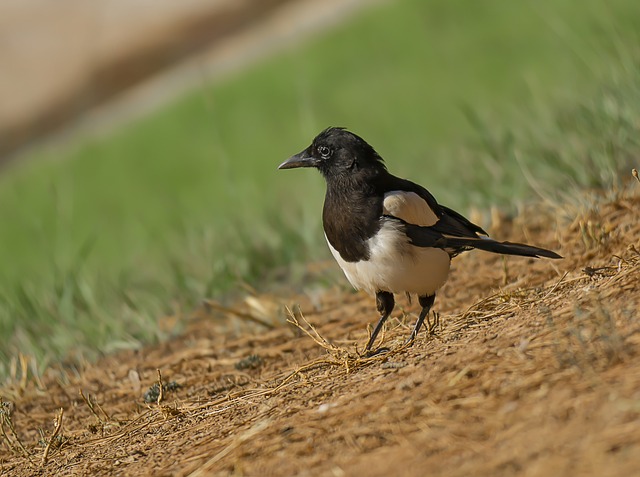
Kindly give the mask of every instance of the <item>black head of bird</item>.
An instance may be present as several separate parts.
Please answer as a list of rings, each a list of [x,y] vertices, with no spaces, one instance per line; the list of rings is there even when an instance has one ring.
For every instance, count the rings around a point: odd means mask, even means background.
[[[363,138],[340,127],[330,127],[318,134],[307,148],[291,157],[280,165],[278,169],[286,169],[304,167],[313,167],[319,170],[325,178],[353,175],[364,170],[379,171],[386,171],[383,159]]]

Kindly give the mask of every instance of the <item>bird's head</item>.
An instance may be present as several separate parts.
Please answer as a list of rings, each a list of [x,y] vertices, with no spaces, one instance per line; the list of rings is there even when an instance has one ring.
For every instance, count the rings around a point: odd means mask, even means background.
[[[373,148],[360,137],[343,128],[331,127],[326,129],[316,136],[311,145],[299,153],[291,157],[280,165],[278,169],[286,169],[304,167],[313,167],[318,169],[326,178],[356,174],[362,171],[368,171],[377,172],[381,170],[386,170],[383,160]]]

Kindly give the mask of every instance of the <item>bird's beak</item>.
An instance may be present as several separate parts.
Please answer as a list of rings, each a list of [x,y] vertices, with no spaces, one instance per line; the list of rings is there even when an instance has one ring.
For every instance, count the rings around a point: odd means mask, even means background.
[[[278,166],[278,169],[287,169],[303,167],[315,167],[317,164],[317,160],[312,156],[308,153],[308,149],[305,150],[297,154],[292,156],[288,159]]]

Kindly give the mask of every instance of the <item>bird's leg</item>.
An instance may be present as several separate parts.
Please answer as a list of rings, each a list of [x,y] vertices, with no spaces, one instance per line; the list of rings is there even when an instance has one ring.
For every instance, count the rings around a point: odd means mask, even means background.
[[[421,305],[422,309],[418,319],[411,333],[407,343],[413,343],[425,319],[427,319],[432,306],[433,306],[435,299],[435,294],[428,296],[419,296],[419,304]]]
[[[375,341],[385,322],[391,313],[395,305],[394,297],[392,293],[384,291],[378,291],[376,294],[376,303],[377,309],[381,316],[374,329],[365,348],[365,353],[369,353]]]

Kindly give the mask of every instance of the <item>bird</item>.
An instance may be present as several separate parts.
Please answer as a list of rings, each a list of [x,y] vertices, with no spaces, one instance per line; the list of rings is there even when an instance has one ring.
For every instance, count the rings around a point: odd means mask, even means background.
[[[525,244],[491,239],[486,231],[452,209],[438,203],[436,199],[426,188],[409,180],[397,177],[388,172],[385,161],[364,139],[343,127],[329,127],[318,134],[309,146],[280,164],[278,169],[310,167],[318,170],[327,182],[322,215],[323,230],[330,251],[353,287],[375,296],[379,319],[365,347],[365,353],[370,355],[378,353],[373,346],[378,335],[395,306],[395,294],[417,295],[421,311],[406,343],[412,345],[435,302],[436,293],[445,283],[448,277],[452,258],[465,251],[476,249],[501,254],[540,258],[561,259],[561,255],[549,250]]]

